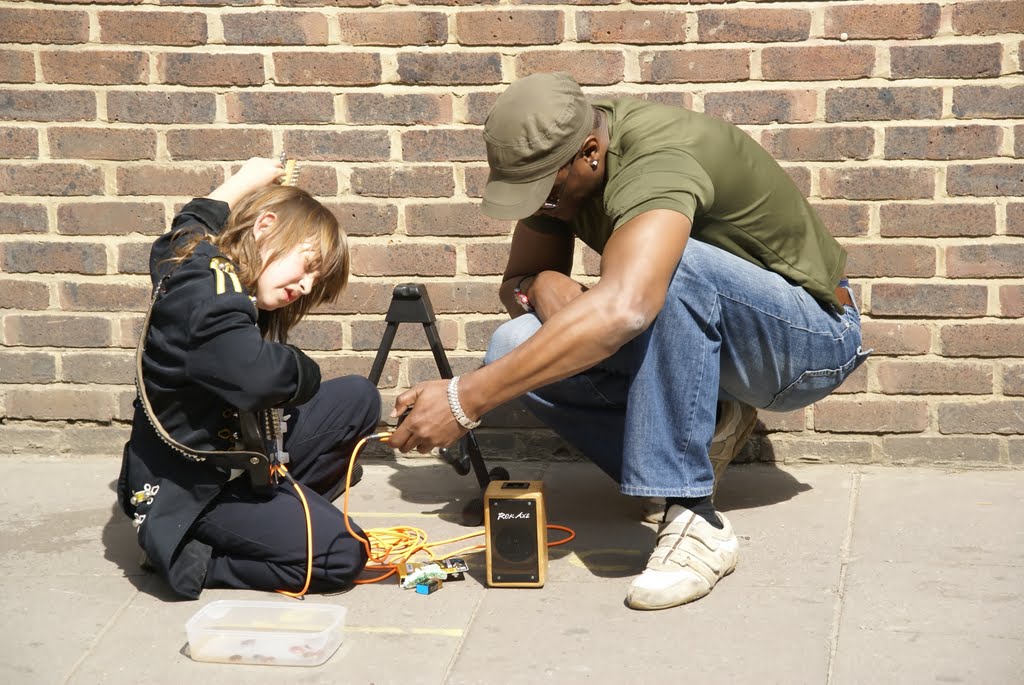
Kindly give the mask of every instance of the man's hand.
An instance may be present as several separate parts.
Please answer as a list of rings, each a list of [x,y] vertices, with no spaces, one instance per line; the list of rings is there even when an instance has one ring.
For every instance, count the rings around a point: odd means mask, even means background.
[[[549,319],[566,306],[570,302],[586,291],[585,287],[564,274],[554,271],[543,271],[527,283],[528,296],[537,316],[542,323]]]
[[[279,181],[284,176],[284,170],[280,161],[264,158],[258,158],[254,157],[245,162],[239,170],[229,178],[220,186],[209,194],[208,198],[225,202],[232,208],[243,198],[254,191]]]
[[[446,447],[456,442],[467,432],[456,420],[450,408],[447,397],[448,380],[422,382],[397,397],[391,417],[395,418],[411,407],[411,411],[395,430],[387,442],[389,446],[404,453],[414,450],[424,454],[436,447]]]

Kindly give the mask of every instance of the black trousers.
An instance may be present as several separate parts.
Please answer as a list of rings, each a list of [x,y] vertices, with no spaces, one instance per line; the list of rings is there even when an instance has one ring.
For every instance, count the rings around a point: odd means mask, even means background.
[[[348,376],[323,382],[317,394],[304,405],[286,409],[285,449],[289,454],[288,470],[299,483],[309,505],[313,542],[313,568],[309,592],[336,592],[348,588],[362,570],[367,560],[364,546],[347,532],[343,513],[324,495],[335,496],[343,489],[351,452],[358,440],[377,428],[382,406],[378,390],[364,377]],[[282,479],[268,497],[254,495],[245,476],[229,482],[225,490],[197,521],[190,535],[214,549],[203,587],[299,591],[304,585],[307,567],[306,523],[302,504],[291,483]],[[352,528],[362,535],[362,531],[352,522]]]

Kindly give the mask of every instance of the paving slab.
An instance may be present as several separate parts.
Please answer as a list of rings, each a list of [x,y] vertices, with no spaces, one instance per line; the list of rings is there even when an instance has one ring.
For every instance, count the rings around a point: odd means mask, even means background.
[[[1024,558],[1024,471],[953,472],[904,468],[744,465],[731,468],[716,500],[736,528],[741,544],[740,566],[710,596],[690,606],[659,612],[632,612],[622,602],[631,577],[643,568],[657,528],[639,521],[639,501],[623,496],[598,469],[584,462],[502,462],[515,479],[544,481],[548,520],[576,531],[572,542],[549,549],[548,583],[540,589],[488,588],[481,551],[466,551],[471,573],[428,597],[398,588],[393,579],[305,601],[341,605],[349,611],[343,647],[321,667],[295,668],[198,663],[189,658],[184,623],[203,606],[218,599],[253,599],[289,604],[297,601],[270,593],[212,590],[195,602],[174,600],[160,578],[139,570],[134,529],[113,503],[117,460],[33,460],[9,457],[0,491],[0,589],[3,594],[0,682],[18,685],[205,682],[261,684],[286,680],[303,683],[646,683],[695,678],[707,683],[1020,683],[1024,665],[1024,596],[1018,585]],[[348,512],[366,529],[405,525],[423,529],[432,543],[483,530],[463,525],[463,507],[481,495],[474,479],[432,459],[367,458],[364,479],[351,493]],[[483,540],[480,535],[453,545],[472,545]]]

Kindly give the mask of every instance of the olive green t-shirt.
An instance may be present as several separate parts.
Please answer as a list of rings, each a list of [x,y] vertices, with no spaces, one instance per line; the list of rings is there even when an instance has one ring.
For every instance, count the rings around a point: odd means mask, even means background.
[[[641,213],[655,209],[673,209],[692,220],[691,237],[725,250],[799,284],[820,301],[842,308],[834,293],[845,266],[846,253],[826,229],[788,175],[768,153],[735,125],[697,112],[631,98],[597,101],[593,105],[607,114],[610,141],[606,157],[606,185],[602,196],[596,196],[580,209],[571,226],[576,236],[600,254],[613,231]],[[535,216],[523,221],[537,230],[564,230],[565,223],[551,217]]]

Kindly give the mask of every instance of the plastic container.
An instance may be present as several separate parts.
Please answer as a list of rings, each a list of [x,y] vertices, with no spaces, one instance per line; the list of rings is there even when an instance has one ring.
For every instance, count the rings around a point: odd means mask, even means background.
[[[328,660],[342,643],[347,610],[342,606],[304,602],[238,601],[221,600],[211,602],[196,613],[186,624],[190,656],[195,661],[248,664],[300,666],[317,666]]]

